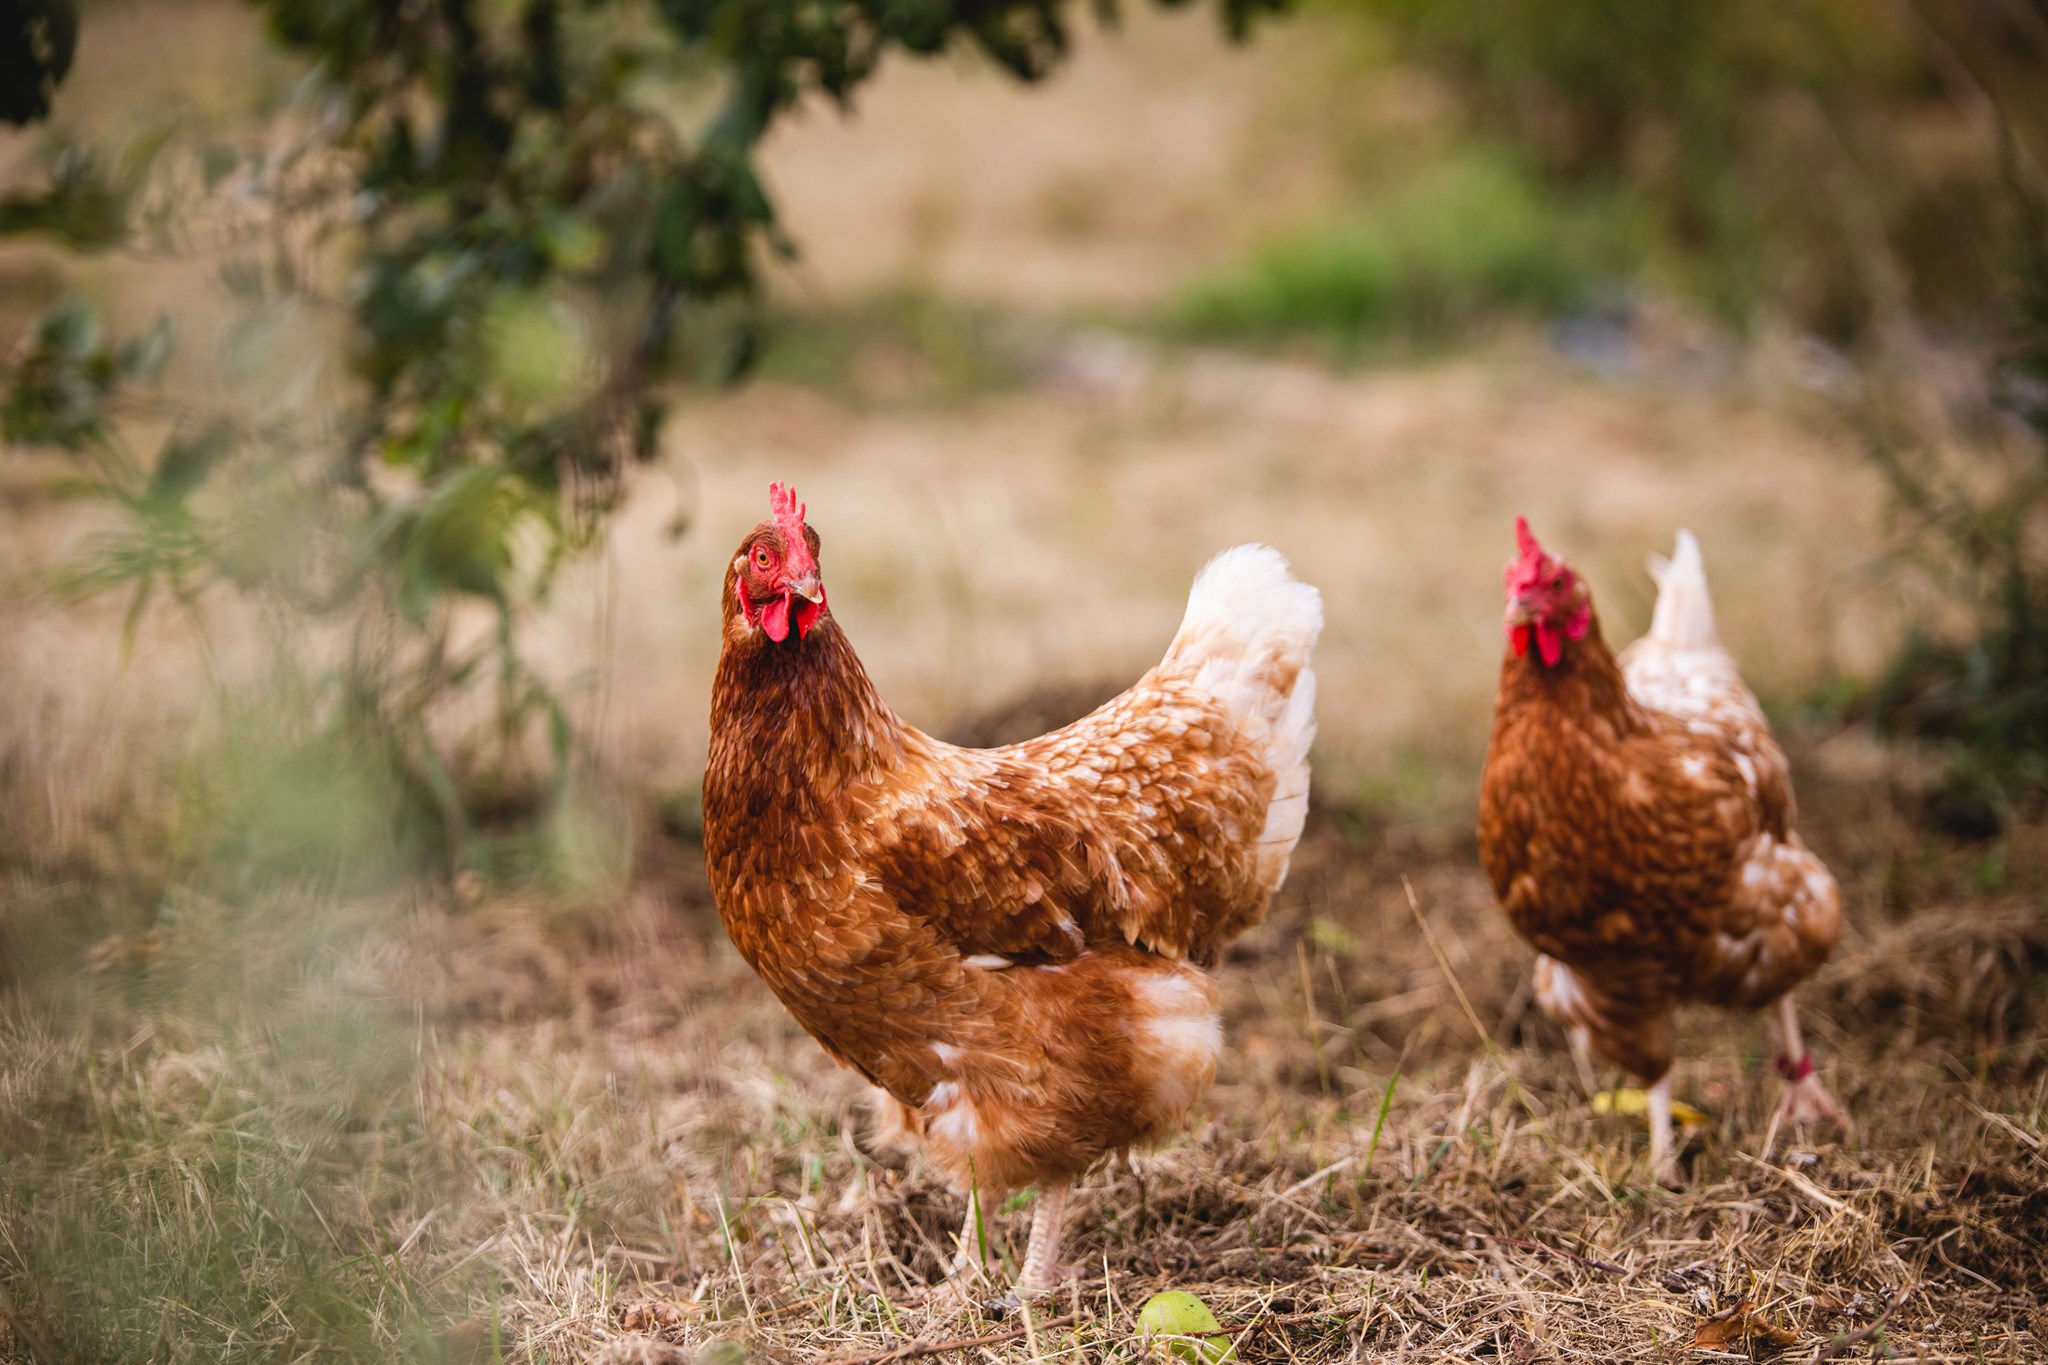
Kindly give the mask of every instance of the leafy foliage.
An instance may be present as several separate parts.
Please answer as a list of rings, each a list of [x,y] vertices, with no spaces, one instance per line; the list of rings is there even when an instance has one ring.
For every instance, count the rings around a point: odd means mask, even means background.
[[[1894,728],[1952,740],[1957,750],[1942,795],[1951,822],[1985,833],[2004,825],[2048,799],[2048,205],[2015,182],[2015,197],[2029,226],[2015,268],[2012,343],[1995,376],[1995,398],[2011,426],[1990,433],[1967,455],[1890,431],[1880,431],[1870,446],[1921,558],[1968,618],[1968,629],[1957,639],[1922,630],[1909,638],[1872,698],[1881,719]]]
[[[6,438],[80,452],[96,490],[126,515],[63,580],[73,591],[132,590],[131,626],[161,587],[193,606],[209,587],[226,583],[280,621],[329,621],[347,640],[317,715],[386,750],[418,802],[398,818],[435,832],[443,856],[460,863],[470,834],[459,779],[489,744],[498,773],[530,762],[529,735],[544,735],[558,783],[572,742],[562,704],[520,655],[517,624],[568,556],[596,542],[629,468],[657,453],[664,418],[681,382],[742,377],[757,358],[763,268],[794,253],[755,167],[755,148],[776,116],[814,95],[846,105],[893,51],[925,56],[968,45],[1021,80],[1044,76],[1068,51],[1073,0],[588,0],[438,0],[434,3],[252,0],[278,42],[309,65],[262,139],[206,143],[144,137],[112,160],[72,148],[55,157],[47,184],[0,198],[0,232],[34,233],[80,252],[227,244],[219,279],[243,310],[220,351],[245,400],[223,412],[134,388],[162,365],[169,327],[115,340],[84,305],[67,299],[42,317],[0,376]],[[484,689],[497,724],[444,754],[433,718]],[[122,416],[130,409],[168,420],[172,431],[152,461],[127,451]],[[1231,33],[1285,0],[1218,0]],[[322,376],[337,318],[345,340],[346,382]],[[481,634],[456,628],[481,610],[495,623]]]
[[[76,46],[78,16],[73,0],[0,0],[0,121],[22,124],[46,117],[56,88],[68,73]]]

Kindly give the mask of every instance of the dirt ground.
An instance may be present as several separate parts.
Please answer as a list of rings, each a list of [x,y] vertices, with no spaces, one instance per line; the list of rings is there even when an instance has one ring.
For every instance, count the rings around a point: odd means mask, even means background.
[[[1347,95],[1315,13],[1232,51],[1203,14],[1143,15],[1041,90],[1015,91],[968,64],[892,69],[848,122],[816,109],[776,137],[768,172],[807,260],[782,286],[800,312],[909,287],[1016,311],[1051,329],[1025,382],[928,401],[769,383],[685,408],[666,456],[636,484],[604,554],[572,568],[530,638],[629,816],[632,871],[593,896],[507,886],[410,895],[333,966],[338,991],[397,1019],[393,1088],[296,1076],[293,1103],[370,1115],[334,1142],[368,1173],[340,1186],[387,1305],[448,1304],[429,1339],[388,1338],[423,1358],[681,1362],[721,1339],[774,1361],[1144,1360],[1136,1307],[1164,1287],[1201,1293],[1246,1361],[1873,1359],[2013,1363],[2048,1358],[2047,833],[1962,845],[1925,826],[1914,757],[1819,719],[1802,703],[1839,676],[1868,676],[1927,600],[1894,565],[1879,490],[1840,417],[1789,378],[1765,338],[1731,376],[1610,381],[1575,371],[1531,331],[1388,367],[1340,373],[1293,361],[1159,350],[1099,324],[1330,200],[1352,158],[1386,153],[1325,109],[1352,97],[1379,130],[1439,116],[1430,91],[1399,78]],[[832,602],[886,696],[913,722],[987,740],[1067,720],[1157,658],[1202,559],[1246,538],[1277,544],[1326,597],[1315,815],[1275,912],[1224,963],[1227,1056],[1183,1141],[1082,1183],[1070,1225],[1085,1277],[1031,1313],[906,1307],[939,1270],[961,1207],[921,1162],[873,1143],[861,1086],[800,1033],[723,940],[687,819],[656,814],[702,770],[721,568],[774,477],[795,482],[823,535]],[[1688,1016],[1677,1093],[1706,1112],[1676,1193],[1649,1182],[1637,1123],[1591,1113],[1556,1032],[1529,1008],[1526,952],[1491,905],[1469,831],[1500,643],[1498,574],[1518,511],[1590,575],[1611,636],[1631,637],[1650,614],[1642,557],[1688,525],[1703,542],[1724,634],[1786,726],[1809,841],[1842,875],[1849,911],[1843,946],[1800,998],[1824,1079],[1858,1118],[1856,1139],[1768,1131],[1777,1089],[1760,1020]],[[54,498],[60,468],[0,460],[0,692],[9,702],[0,770],[37,775],[47,838],[89,850],[97,811],[148,795],[145,755],[178,745],[207,706],[207,675],[184,623],[156,615],[123,658],[118,601],[58,608],[26,577],[91,533],[91,514]],[[272,1048],[162,1022],[109,1041],[50,1040],[10,1017],[0,1115],[73,1062],[126,1123],[219,1128]],[[166,918],[149,945],[104,944],[82,981],[177,960],[179,924]],[[166,1302],[159,1359],[207,1359],[223,1332]],[[1029,1212],[1020,1203],[993,1216],[996,1245],[1014,1259]],[[280,1359],[308,1346],[294,1321],[265,1320]],[[857,377],[907,363],[884,350],[858,361]],[[0,1343],[24,1360],[38,1349],[25,1330]],[[235,668],[233,621],[212,664]]]

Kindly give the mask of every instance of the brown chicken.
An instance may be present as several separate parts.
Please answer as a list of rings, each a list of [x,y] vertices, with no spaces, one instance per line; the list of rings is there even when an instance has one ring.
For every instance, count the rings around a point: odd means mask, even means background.
[[[1651,1164],[1660,1179],[1673,1175],[1670,1080],[1673,1008],[1691,1001],[1750,1011],[1776,1004],[1783,1050],[1777,1065],[1789,1084],[1778,1114],[1798,1124],[1829,1117],[1847,1131],[1847,1118],[1823,1086],[1803,1045],[1790,991],[1824,962],[1840,931],[1840,895],[1833,876],[1799,839],[1786,760],[1717,633],[1698,545],[1681,530],[1674,560],[1651,563],[1660,590],[1650,632],[1616,659],[1604,641],[1587,586],[1569,564],[1545,552],[1518,518],[1519,556],[1505,569],[1507,637],[1480,804],[1479,849],[1494,891],[1515,927],[1539,951],[1533,984],[1539,1005],[1570,1031],[1575,1057],[1589,1077],[1588,1047],[1650,1083]]]
[[[1185,617],[1162,662],[1123,694],[1078,722],[1029,742],[988,750],[956,748],[903,723],[879,696],[826,604],[816,535],[790,489],[771,486],[771,515],[743,539],[725,575],[723,636],[704,795],[705,844],[712,885],[732,942],[827,1053],[876,1085],[884,1126],[915,1137],[970,1200],[954,1282],[981,1268],[975,1200],[1039,1186],[1019,1291],[1038,1292],[1056,1283],[1063,1208],[1070,1183],[1104,1156],[1171,1135],[1212,1080],[1222,1041],[1212,968],[1222,944],[1259,920],[1283,879],[1306,812],[1315,684],[1308,657],[1321,628],[1320,598],[1269,547],[1244,545],[1216,557],[1196,579]]]

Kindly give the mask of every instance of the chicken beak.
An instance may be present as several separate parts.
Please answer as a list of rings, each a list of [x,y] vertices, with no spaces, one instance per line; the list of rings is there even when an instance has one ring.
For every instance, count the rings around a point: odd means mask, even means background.
[[[1509,600],[1504,616],[1504,626],[1510,629],[1534,623],[1538,618],[1539,614],[1534,604],[1525,597],[1518,594]]]
[[[824,596],[821,582],[817,575],[811,574],[790,582],[786,585],[788,590],[795,595],[814,604],[822,602]]]

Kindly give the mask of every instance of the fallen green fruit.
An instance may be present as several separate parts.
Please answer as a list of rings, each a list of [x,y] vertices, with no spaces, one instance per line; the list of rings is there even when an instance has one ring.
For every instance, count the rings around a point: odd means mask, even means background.
[[[1171,1290],[1155,1295],[1142,1306],[1138,1321],[1142,1334],[1161,1339],[1175,1355],[1196,1365],[1220,1365],[1237,1359],[1234,1349],[1213,1312],[1199,1297],[1185,1291]]]

